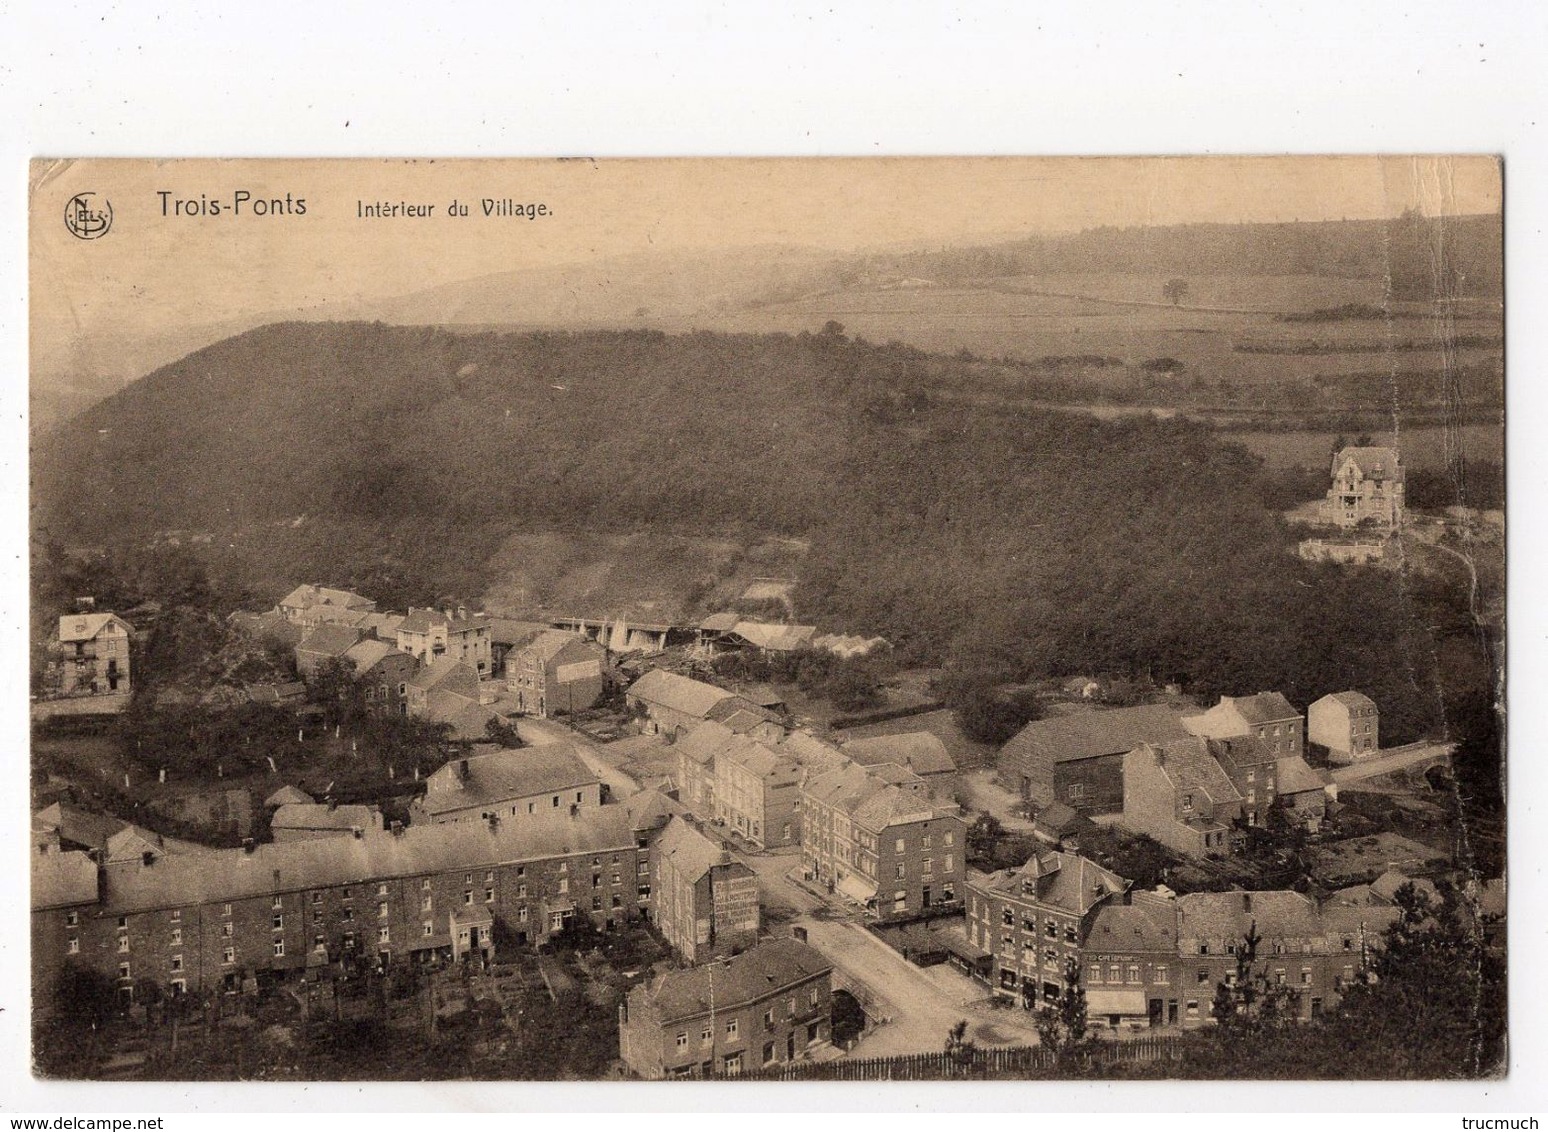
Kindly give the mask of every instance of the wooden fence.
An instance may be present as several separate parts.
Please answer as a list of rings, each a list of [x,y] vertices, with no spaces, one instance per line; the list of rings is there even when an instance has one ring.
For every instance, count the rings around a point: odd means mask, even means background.
[[[943,1051],[869,1059],[846,1059],[823,1062],[796,1061],[777,1064],[737,1075],[734,1079],[762,1081],[931,1081],[1011,1076],[1015,1074],[1053,1070],[1056,1059],[1048,1049],[1038,1046],[974,1049],[967,1055]],[[1183,1040],[1177,1035],[1139,1037],[1131,1040],[1101,1042],[1089,1056],[1099,1064],[1177,1060],[1182,1056]]]

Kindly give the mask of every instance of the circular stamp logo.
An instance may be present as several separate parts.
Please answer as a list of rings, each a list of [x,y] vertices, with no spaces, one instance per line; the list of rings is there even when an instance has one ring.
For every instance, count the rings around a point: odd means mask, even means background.
[[[64,217],[66,227],[74,237],[84,240],[96,239],[106,234],[112,225],[113,211],[110,202],[104,197],[94,192],[82,192],[71,197],[66,205]]]

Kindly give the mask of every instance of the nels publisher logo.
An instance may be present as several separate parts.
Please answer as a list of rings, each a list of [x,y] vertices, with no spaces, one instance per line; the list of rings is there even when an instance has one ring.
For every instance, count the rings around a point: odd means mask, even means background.
[[[90,240],[99,238],[109,232],[113,219],[112,206],[107,199],[94,192],[83,192],[72,196],[67,203],[64,215],[65,224],[70,233],[79,239]]]

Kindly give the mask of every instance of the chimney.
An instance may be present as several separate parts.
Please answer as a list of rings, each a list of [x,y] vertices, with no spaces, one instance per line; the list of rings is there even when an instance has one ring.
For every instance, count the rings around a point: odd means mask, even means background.
[[[399,837],[402,833],[404,828],[401,821],[393,820],[390,824],[390,832],[394,835]]]
[[[1250,892],[1243,891],[1242,895],[1243,901],[1243,911],[1250,913],[1252,910],[1252,897]]]
[[[458,764],[457,773],[459,780],[466,782],[469,777],[469,760],[465,758],[459,760]]]
[[[151,867],[154,863],[156,859],[155,855],[152,851],[146,850],[141,854],[142,866],[147,867]]]
[[[255,848],[255,843],[253,838],[244,838],[242,841],[242,846],[244,853],[250,854],[254,852]]]
[[[335,812],[337,808],[337,802],[335,798],[329,797],[327,801],[329,813]]]

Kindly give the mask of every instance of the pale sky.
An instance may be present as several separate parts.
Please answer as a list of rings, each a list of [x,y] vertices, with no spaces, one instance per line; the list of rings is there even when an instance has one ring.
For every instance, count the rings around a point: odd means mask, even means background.
[[[123,161],[34,162],[31,203],[31,308],[34,352],[57,355],[69,340],[124,328],[173,327],[342,300],[385,298],[492,273],[645,252],[788,244],[843,251],[903,242],[941,246],[1092,226],[1388,217],[1416,205],[1429,215],[1495,212],[1502,202],[1499,167],[1492,157],[1350,157],[1178,158],[672,160],[668,161]],[[257,198],[304,198],[306,215],[164,216],[161,189],[180,199],[230,201],[239,189]],[[112,202],[113,226],[101,239],[76,240],[62,222],[67,201],[88,190]],[[477,202],[481,196],[547,204],[553,216],[535,220],[482,218]],[[436,206],[430,219],[359,219],[356,201],[412,201]],[[473,206],[467,219],[446,216],[453,198]]]

